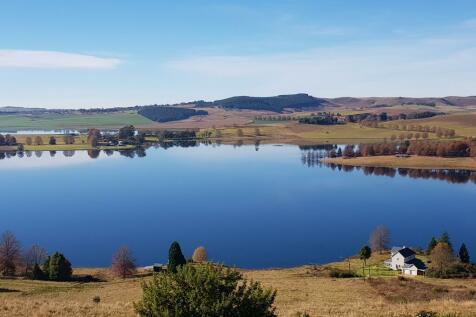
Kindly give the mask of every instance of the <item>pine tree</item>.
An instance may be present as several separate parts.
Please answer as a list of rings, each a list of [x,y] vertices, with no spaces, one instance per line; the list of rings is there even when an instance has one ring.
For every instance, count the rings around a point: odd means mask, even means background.
[[[434,238],[436,237],[432,237],[428,245],[426,253],[429,255],[437,244],[438,243],[436,239]]]
[[[467,249],[465,244],[463,243],[460,248],[459,253],[459,257],[461,262],[464,263],[468,263],[470,262],[470,258],[469,253]]]
[[[71,263],[65,258],[63,254],[56,252],[48,261],[49,266],[49,270],[48,279],[55,281],[65,281],[71,279],[72,272]]]
[[[444,243],[448,244],[448,245],[453,252],[453,248],[449,237],[449,234],[446,232],[444,232],[441,236],[438,242]]]
[[[177,271],[177,267],[186,264],[186,260],[181,250],[181,248],[178,242],[174,241],[171,245],[169,251],[169,258],[168,269],[169,271],[174,273]]]
[[[31,274],[31,278],[34,280],[40,280],[44,279],[44,275],[43,271],[42,271],[37,263],[35,263]]]

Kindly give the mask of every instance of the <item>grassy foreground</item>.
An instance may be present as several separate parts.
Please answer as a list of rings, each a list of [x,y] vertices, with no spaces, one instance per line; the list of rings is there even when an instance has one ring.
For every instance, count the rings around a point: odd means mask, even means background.
[[[417,156],[405,157],[407,158],[392,156],[373,156],[369,157],[343,158],[327,158],[322,161],[326,163],[332,163],[341,165],[356,166],[388,167],[395,168],[434,169],[463,169],[476,171],[476,158],[465,157],[459,158],[447,158],[437,157]]]
[[[278,292],[276,303],[279,316],[295,316],[299,312],[306,312],[314,317],[342,316],[346,317],[367,316],[373,317],[382,316],[414,316],[418,311],[425,310],[450,313],[458,313],[462,316],[474,316],[476,309],[476,280],[441,280],[425,278],[410,278],[400,279],[382,268],[381,263],[388,255],[376,255],[368,261],[372,269],[371,275],[375,277],[370,280],[361,278],[335,279],[327,277],[321,272],[327,268],[348,269],[347,261],[317,267],[309,266],[286,269],[243,270],[245,277],[262,282],[264,286],[276,288]],[[125,280],[111,278],[108,268],[75,269],[74,274],[90,274],[103,280],[102,282],[83,283],[18,280],[0,280],[0,316],[135,316],[132,303],[141,297],[141,281],[151,278],[145,274]],[[361,261],[355,257],[350,260],[351,269],[357,272],[361,271]],[[100,299],[99,304],[92,301],[97,295]]]

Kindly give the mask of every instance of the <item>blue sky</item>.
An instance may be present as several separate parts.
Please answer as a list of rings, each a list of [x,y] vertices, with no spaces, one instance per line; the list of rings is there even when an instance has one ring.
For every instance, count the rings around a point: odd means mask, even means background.
[[[201,99],[212,100],[235,95],[270,95],[303,92],[322,97],[353,96],[421,96],[476,95],[476,0],[403,0],[395,1],[365,0],[355,1],[345,0],[204,1],[86,0],[16,0],[0,2],[0,105],[43,106],[59,108],[171,103]]]

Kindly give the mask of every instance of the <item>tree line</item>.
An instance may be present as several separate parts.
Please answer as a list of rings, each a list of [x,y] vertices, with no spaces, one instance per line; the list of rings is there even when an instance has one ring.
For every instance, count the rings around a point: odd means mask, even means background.
[[[169,248],[168,259],[168,269],[164,272],[154,273],[152,280],[142,283],[143,294],[141,299],[133,305],[138,316],[157,317],[173,316],[178,317],[202,316],[219,317],[225,316],[232,317],[276,317],[274,302],[276,295],[276,290],[263,288],[259,282],[247,281],[239,271],[209,262],[205,247],[198,247],[194,252],[191,260],[187,261],[178,242],[174,241]],[[72,279],[72,272],[71,263],[63,254],[56,252],[49,257],[44,249],[36,245],[23,252],[20,243],[12,233],[8,231],[0,235],[0,274],[11,277],[17,275],[22,275],[32,279],[56,281],[68,281]],[[124,278],[132,276],[136,270],[135,259],[127,246],[122,246],[112,257],[111,270],[115,277]],[[100,298],[95,296],[94,301],[99,302]],[[23,273],[18,272],[22,269]]]
[[[411,155],[426,156],[449,157],[476,157],[476,141],[472,140],[465,140],[463,141],[449,141],[445,142],[423,141],[407,141],[399,143],[392,142],[388,142],[368,144],[360,144],[359,146],[351,145],[346,145],[343,151],[339,149],[334,149],[329,152],[329,157],[343,157],[347,158],[358,157],[381,156],[394,155]]]
[[[28,250],[23,250],[20,243],[11,231],[5,231],[0,237],[0,275],[10,277],[17,275],[25,276],[32,279],[58,281],[66,281],[71,279],[72,273],[71,263],[63,254],[56,252],[49,256],[44,249],[37,245],[33,245]]]
[[[17,141],[15,137],[9,134],[3,135],[4,134],[0,134],[0,146],[12,146],[17,145]]]

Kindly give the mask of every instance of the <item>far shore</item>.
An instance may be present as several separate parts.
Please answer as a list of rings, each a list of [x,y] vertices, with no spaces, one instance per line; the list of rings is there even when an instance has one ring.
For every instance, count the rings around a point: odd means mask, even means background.
[[[327,158],[322,160],[323,163],[335,164],[349,166],[374,167],[404,168],[425,169],[462,169],[476,171],[476,158],[467,157],[455,158],[448,158],[424,156],[411,156],[407,157],[387,156],[371,156],[367,157],[345,158],[340,157],[338,158]]]

